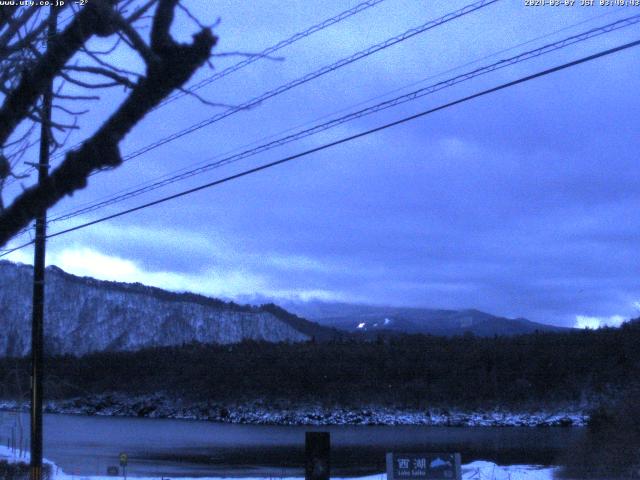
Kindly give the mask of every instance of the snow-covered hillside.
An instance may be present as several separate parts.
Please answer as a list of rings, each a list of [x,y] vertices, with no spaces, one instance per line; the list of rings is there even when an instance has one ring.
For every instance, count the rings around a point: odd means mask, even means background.
[[[312,323],[297,318],[295,324],[285,315],[278,316],[277,309],[243,306],[191,294],[178,294],[136,284],[126,284],[76,277],[50,266],[47,270],[45,317],[46,349],[48,353],[69,353],[77,355],[100,350],[132,350],[152,346],[179,345],[196,341],[204,343],[235,343],[246,339],[296,342],[308,340],[313,327]],[[19,356],[29,352],[32,279],[32,267],[3,261],[0,265],[0,329],[4,332],[0,339],[0,355]]]

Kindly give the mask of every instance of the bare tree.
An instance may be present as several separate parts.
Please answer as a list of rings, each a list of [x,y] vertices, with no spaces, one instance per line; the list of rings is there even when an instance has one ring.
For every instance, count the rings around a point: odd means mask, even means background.
[[[82,144],[67,153],[44,181],[25,189],[4,208],[0,199],[0,246],[4,245],[33,220],[41,209],[50,207],[64,197],[86,186],[88,177],[95,171],[117,167],[123,162],[118,145],[142,118],[175,90],[180,88],[209,58],[217,40],[210,28],[198,24],[198,31],[190,43],[178,43],[169,32],[177,9],[182,9],[193,21],[198,21],[176,0],[88,0],[84,6],[73,9],[71,19],[49,42],[49,49],[40,48],[47,34],[47,11],[41,7],[11,7],[0,10],[0,93],[4,97],[0,109],[0,197],[4,183],[19,178],[17,167],[20,160],[35,142],[36,126],[43,123],[51,130],[52,149],[59,148],[70,131],[78,128],[77,117],[84,112],[69,105],[99,100],[100,90],[118,87],[128,90],[126,98],[93,134],[83,140]],[[40,99],[47,86],[54,78],[57,82],[54,95],[58,112],[70,120],[43,121]],[[112,52],[117,48],[128,48],[144,63],[144,71],[136,72],[114,62]],[[101,51],[87,46],[94,37],[112,42],[109,48]],[[141,26],[146,22],[151,28],[147,36]],[[70,12],[71,6],[63,11]]]

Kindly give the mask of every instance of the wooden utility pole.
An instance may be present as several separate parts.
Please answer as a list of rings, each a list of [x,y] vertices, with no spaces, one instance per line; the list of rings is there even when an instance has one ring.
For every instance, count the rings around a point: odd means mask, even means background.
[[[46,213],[46,208],[42,208],[35,221],[34,271],[32,313],[31,378],[30,442],[30,480],[42,480],[43,438],[42,417],[43,395],[43,363],[45,278]],[[38,172],[38,182],[42,183],[48,175],[49,161],[51,115],[53,96],[53,78],[43,94],[42,108],[41,131]],[[57,12],[55,7],[51,5],[49,18],[47,44],[48,51],[57,29]]]

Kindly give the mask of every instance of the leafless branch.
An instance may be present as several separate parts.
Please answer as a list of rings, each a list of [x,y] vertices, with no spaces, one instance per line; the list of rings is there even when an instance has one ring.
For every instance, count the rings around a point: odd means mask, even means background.
[[[12,132],[25,117],[31,106],[35,103],[46,87],[70,59],[88,40],[94,34],[99,35],[106,34],[111,30],[102,23],[109,18],[107,14],[112,5],[112,0],[94,0],[86,5],[61,34],[53,38],[46,53],[39,58],[34,66],[24,72],[16,88],[6,97],[0,110],[0,144],[4,144]]]
[[[37,7],[31,6],[23,9],[22,14],[15,18],[11,17],[13,16],[8,17],[7,24],[8,22],[8,27],[2,35],[0,35],[0,46],[4,46],[9,44],[11,40],[18,32],[29,20],[37,11]]]
[[[101,51],[99,50],[92,50],[93,55],[109,55],[113,53],[120,44],[121,40],[120,36],[117,36],[113,45],[106,50]]]
[[[62,198],[86,186],[89,175],[97,170],[116,167],[122,163],[118,144],[142,118],[172,92],[180,87],[206,62],[217,39],[209,29],[203,29],[193,36],[193,41],[189,44],[176,43],[169,33],[174,17],[177,0],[158,0],[146,53],[136,49],[146,62],[146,73],[132,87],[125,100],[94,134],[83,142],[78,149],[68,152],[61,163],[41,182],[26,189],[0,214],[0,246],[4,244],[14,235],[30,223],[41,209],[50,207]],[[29,115],[39,95],[51,79],[62,72],[72,55],[83,47],[92,34],[103,36],[121,32],[120,14],[113,7],[115,0],[91,0],[77,15],[65,31],[51,41],[51,47],[24,76],[20,83],[7,97],[0,111],[0,144],[4,143],[21,119]]]
[[[62,105],[57,104],[52,106],[53,109],[62,111],[63,112],[69,115],[73,116],[77,116],[85,114],[89,112],[89,109],[82,110],[76,111],[68,109],[67,108],[62,106]]]
[[[60,76],[70,83],[84,88],[91,89],[96,89],[109,88],[119,86],[123,85],[117,81],[101,83],[92,83],[77,79],[72,77],[62,70],[59,73]]]
[[[27,117],[36,122],[52,128],[56,129],[60,131],[64,131],[67,129],[78,129],[79,127],[74,124],[65,124],[51,120],[45,120],[42,116],[38,114],[30,113]]]
[[[116,72],[126,76],[129,75],[137,77],[141,77],[141,74],[133,71],[117,67],[111,63],[101,59],[98,55],[95,54],[90,50],[86,48],[82,48],[81,51],[87,55],[93,60],[100,65],[114,72]]]
[[[187,95],[191,96],[195,98],[202,103],[208,106],[224,108],[237,108],[237,106],[222,103],[214,102],[208,100],[204,98],[197,93],[185,88],[181,87],[177,90],[179,90]]]
[[[96,95],[89,96],[85,95],[72,95],[54,94],[54,97],[63,100],[100,100],[100,97]]]
[[[143,17],[148,10],[155,4],[156,4],[158,0],[149,0],[148,2],[140,7],[130,16],[126,18],[126,23],[132,25],[136,21]]]
[[[194,16],[189,9],[184,6],[179,0],[177,4],[177,5],[187,16],[190,19],[201,29],[210,29],[214,27],[214,25],[205,25],[201,23],[199,19]]]
[[[147,64],[157,62],[158,58],[153,51],[144,41],[135,29],[133,28],[131,24],[118,15],[116,20],[123,34],[126,38],[122,38],[134,49],[137,50],[147,63]]]
[[[99,75],[107,77],[111,79],[115,82],[120,84],[128,88],[132,88],[136,85],[130,79],[113,71],[106,68],[101,67],[87,66],[75,66],[69,65],[62,68],[65,70],[88,73],[89,74]],[[68,75],[65,79],[71,78]],[[74,80],[78,83],[80,81]]]

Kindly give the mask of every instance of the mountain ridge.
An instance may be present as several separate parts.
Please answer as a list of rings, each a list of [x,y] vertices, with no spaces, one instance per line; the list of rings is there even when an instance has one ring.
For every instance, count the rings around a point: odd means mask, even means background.
[[[298,342],[308,341],[314,338],[329,338],[337,332],[296,316],[274,306],[260,306],[242,305],[188,292],[173,292],[140,284],[107,281],[73,275],[51,265],[47,270],[45,313],[45,346],[48,353],[81,355],[90,352],[104,350],[134,350],[145,347],[182,344],[194,342],[211,343],[235,343],[247,340]],[[30,329],[32,266],[0,261],[0,324],[5,334],[0,339],[0,355],[13,356],[24,356],[29,352]]]
[[[539,323],[520,317],[513,319],[494,315],[475,309],[467,309],[455,310],[408,307],[379,306],[363,304],[351,304],[324,302],[303,303],[299,302],[286,302],[282,305],[288,310],[325,326],[353,332],[365,337],[381,334],[396,334],[400,333],[450,336],[472,334],[479,336],[512,335],[553,331],[566,331],[570,328]]]
[[[74,275],[51,265],[47,270],[47,289],[45,308],[46,346],[48,353],[80,355],[95,351],[137,350],[141,348],[192,343],[235,343],[247,340],[278,342],[326,341],[335,339],[372,340],[379,337],[417,334],[453,336],[471,333],[478,336],[515,335],[543,331],[561,331],[565,328],[536,323],[522,318],[510,319],[489,314],[475,309],[453,310],[320,302],[273,302],[257,305],[242,304],[189,292],[175,292],[141,284],[102,280]],[[30,347],[30,329],[32,266],[0,260],[0,327],[5,331],[0,340],[0,355],[17,356],[26,355]]]

